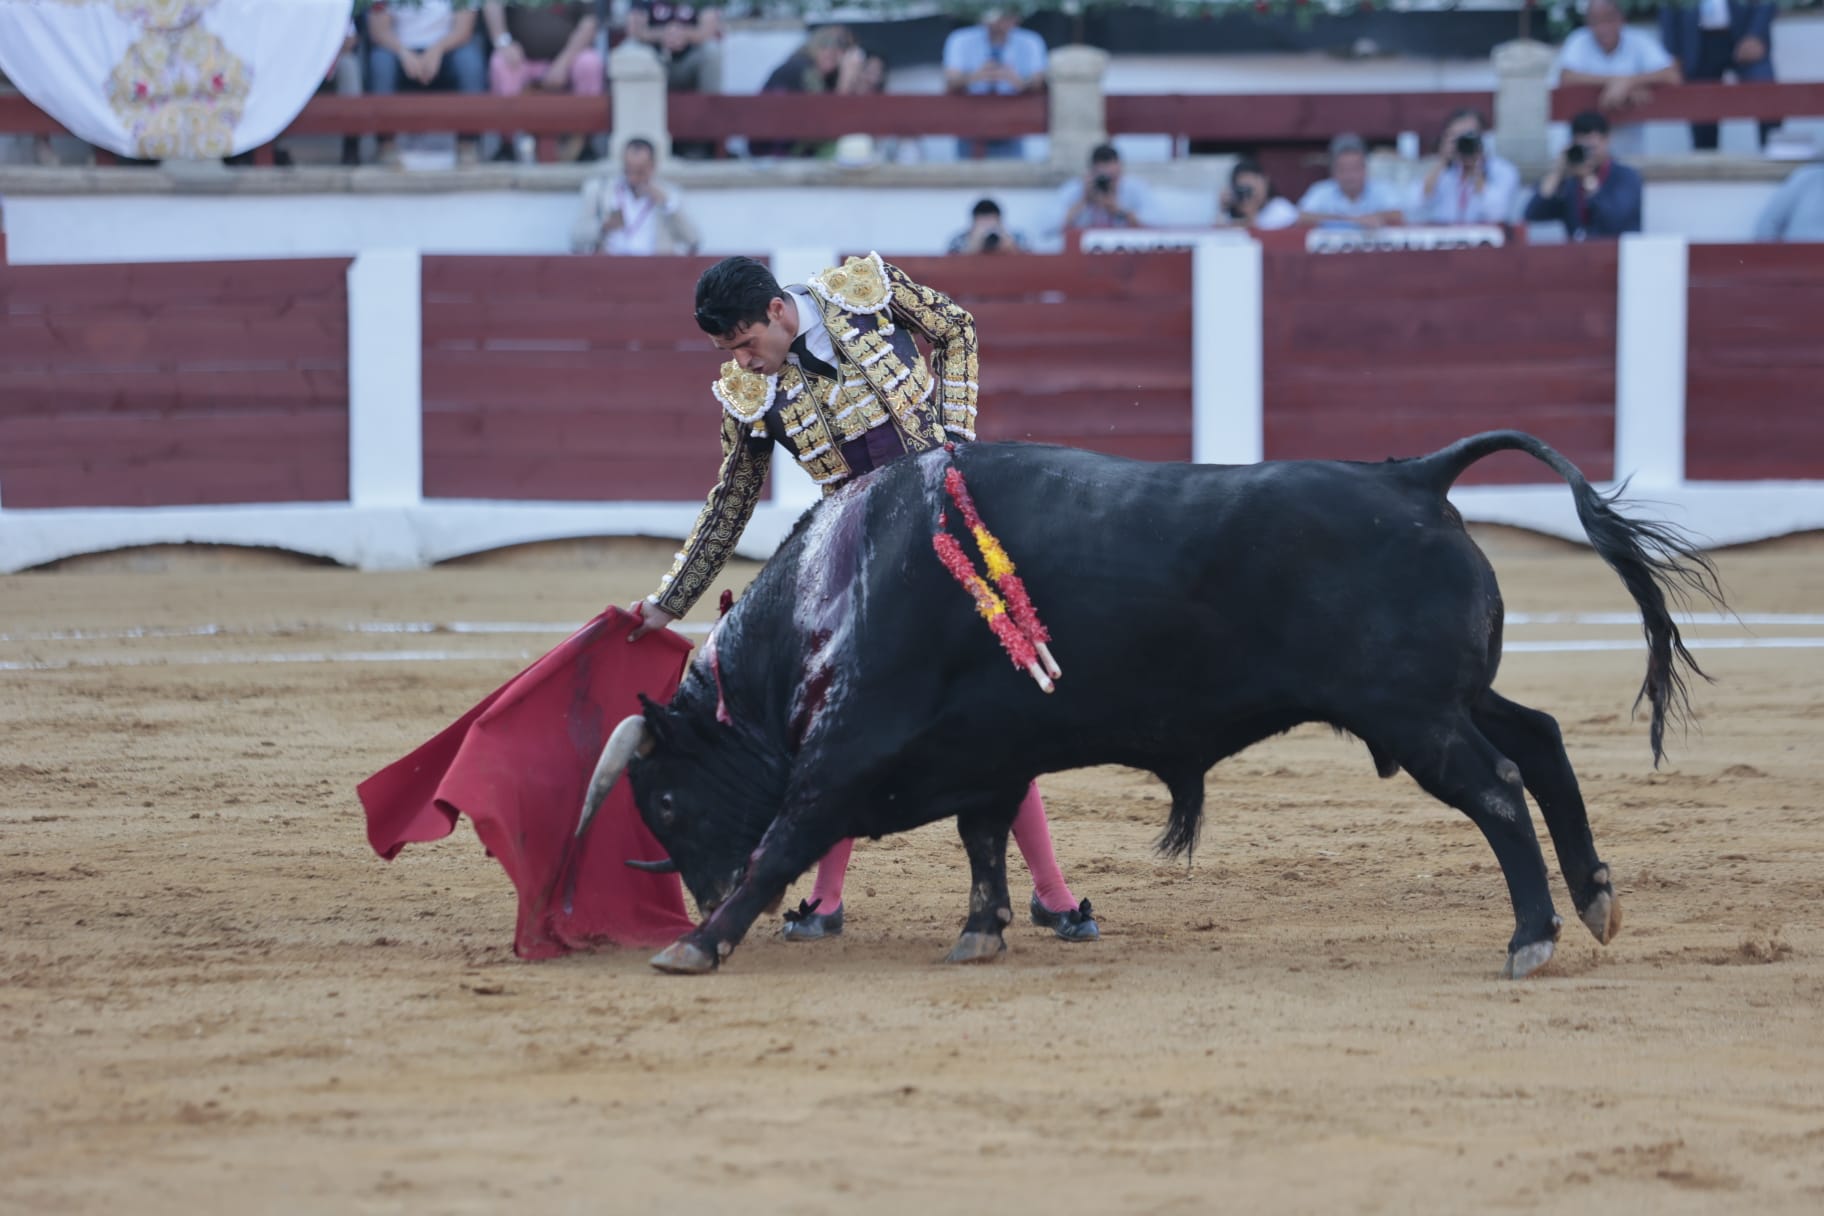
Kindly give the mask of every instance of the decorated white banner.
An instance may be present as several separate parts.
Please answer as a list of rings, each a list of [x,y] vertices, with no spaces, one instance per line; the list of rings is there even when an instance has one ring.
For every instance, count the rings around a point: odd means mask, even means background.
[[[141,159],[212,159],[237,154],[271,141],[294,119],[329,73],[348,30],[353,0],[0,0],[0,69],[24,95],[83,141],[124,156]]]

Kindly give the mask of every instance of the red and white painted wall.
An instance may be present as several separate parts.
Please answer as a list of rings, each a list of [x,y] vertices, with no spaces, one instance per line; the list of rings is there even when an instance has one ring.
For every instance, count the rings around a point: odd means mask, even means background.
[[[0,572],[141,544],[192,542],[277,547],[365,568],[408,568],[522,542],[601,535],[682,536],[708,487],[718,456],[711,383],[720,360],[689,318],[691,286],[708,259],[433,256],[379,249],[348,259],[0,267]],[[1815,407],[1824,356],[1824,246],[1688,245],[1678,237],[1644,236],[1609,244],[1319,256],[1214,240],[1190,252],[895,260],[975,311],[982,336],[982,435],[1070,443],[1148,459],[1380,458],[1421,453],[1476,430],[1518,426],[1551,441],[1600,482],[1630,476],[1639,495],[1720,546],[1824,527],[1824,415]],[[1522,457],[1480,465],[1452,496],[1465,517],[1581,539],[1568,494]],[[814,497],[807,479],[783,469],[743,546],[764,557]],[[849,249],[764,249],[782,279],[802,277]]]

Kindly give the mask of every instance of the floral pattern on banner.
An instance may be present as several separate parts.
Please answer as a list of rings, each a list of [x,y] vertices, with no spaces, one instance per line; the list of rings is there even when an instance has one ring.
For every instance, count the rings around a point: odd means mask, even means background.
[[[235,132],[251,86],[251,74],[245,64],[230,53],[220,39],[196,23],[177,30],[146,31],[109,76],[108,102],[132,137],[142,159],[215,158],[232,154]]]
[[[351,0],[0,0],[0,68],[17,88],[79,140],[121,156],[160,161],[215,160],[253,149],[281,135],[321,86],[326,66],[335,62],[348,27]]]
[[[108,102],[133,140],[142,159],[216,158],[232,154],[235,132],[251,86],[251,73],[246,64],[230,53],[223,42],[199,23],[215,0],[111,0],[118,14],[142,32],[109,76]]]

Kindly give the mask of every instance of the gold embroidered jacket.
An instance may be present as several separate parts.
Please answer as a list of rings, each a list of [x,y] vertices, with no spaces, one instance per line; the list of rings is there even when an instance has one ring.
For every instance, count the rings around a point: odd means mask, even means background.
[[[822,322],[836,351],[836,380],[826,379],[789,362],[775,375],[761,376],[728,361],[711,390],[721,409],[722,465],[695,525],[651,601],[677,616],[688,611],[725,565],[757,504],[775,443],[781,443],[825,492],[899,454],[926,450],[947,440],[974,440],[978,365],[974,318],[945,295],[916,283],[873,252],[817,274],[806,285],[821,307],[821,318],[800,318],[801,326]],[[933,347],[928,366],[912,335],[923,336]]]

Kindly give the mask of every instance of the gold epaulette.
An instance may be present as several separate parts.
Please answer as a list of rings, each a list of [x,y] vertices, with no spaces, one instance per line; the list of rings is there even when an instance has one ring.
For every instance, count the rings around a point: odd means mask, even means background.
[[[764,376],[745,370],[736,361],[730,360],[723,365],[720,377],[712,386],[712,392],[725,410],[738,421],[751,426],[761,421],[772,404],[777,387],[777,376]]]
[[[878,313],[887,307],[891,296],[891,290],[884,265],[878,253],[872,252],[864,257],[849,257],[842,265],[824,270],[808,279],[807,285],[818,296],[844,310],[853,313]]]

